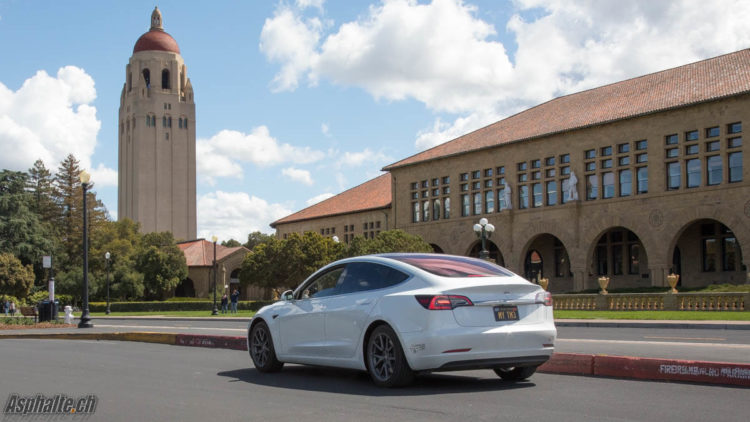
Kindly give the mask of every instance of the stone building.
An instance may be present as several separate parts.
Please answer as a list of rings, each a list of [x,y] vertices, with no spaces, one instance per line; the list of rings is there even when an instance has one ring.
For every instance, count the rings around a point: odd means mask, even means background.
[[[750,50],[744,50],[554,99],[383,168],[388,174],[339,195],[348,198],[344,201],[333,198],[273,223],[280,237],[292,231],[319,231],[339,235],[362,211],[349,205],[377,199],[389,227],[420,235],[439,252],[477,256],[481,246],[471,227],[483,216],[497,228],[488,245],[491,259],[530,279],[549,278],[552,292],[575,291],[596,287],[597,277],[610,276],[610,288],[664,286],[670,271],[681,275],[681,286],[750,282],[750,253],[750,216],[750,166],[744,153],[743,132],[750,124]],[[389,176],[392,183],[387,195],[367,189]]]
[[[125,72],[126,80],[122,89],[119,111],[118,152],[118,219],[128,218],[140,223],[141,232],[171,231],[176,239],[188,240],[196,237],[196,145],[194,92],[177,42],[163,29],[161,12],[156,7],[152,13],[150,30],[137,40]]]

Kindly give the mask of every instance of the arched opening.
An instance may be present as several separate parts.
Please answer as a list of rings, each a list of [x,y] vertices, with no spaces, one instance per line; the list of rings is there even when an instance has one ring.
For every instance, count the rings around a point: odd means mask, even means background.
[[[647,255],[643,244],[635,233],[624,227],[615,227],[606,231],[598,237],[593,250],[593,256],[589,273],[589,286],[597,286],[597,279],[603,276],[610,277],[609,288],[623,288],[646,287],[651,285],[649,275]]]
[[[713,219],[700,219],[687,224],[679,233],[672,252],[673,264],[671,270],[680,275],[680,284],[685,287],[699,287],[714,284],[744,284],[746,279],[746,269],[742,263],[742,254],[739,242],[731,229],[721,222]],[[675,265],[675,257],[677,257],[679,266]]]
[[[574,290],[573,279],[568,251],[560,239],[553,235],[548,233],[544,233],[532,238],[524,250],[524,276],[530,281],[536,282],[543,277],[549,279],[549,285],[548,289],[553,292],[568,292]]]
[[[539,280],[544,277],[543,268],[543,262],[541,254],[535,250],[530,250],[526,255],[524,263],[524,277],[528,280],[538,284]]]
[[[432,248],[434,253],[444,253],[443,249],[439,246],[436,244],[430,244],[430,245]]]
[[[148,68],[144,69],[143,68],[142,74],[145,84],[147,88],[150,88],[150,72]]]
[[[170,86],[170,74],[169,70],[163,68],[162,73],[162,79],[161,83],[162,89],[171,89]]]
[[[175,289],[174,297],[195,297],[196,295],[193,281],[189,278],[187,278],[180,282]]]
[[[127,90],[129,93],[132,89],[132,72],[128,72],[127,86],[128,86]]]
[[[504,259],[496,244],[491,241],[487,240],[486,243],[489,254],[489,259],[494,262],[501,266],[505,266]],[[470,250],[468,256],[479,258],[482,250],[482,246],[481,241],[477,241]]]
[[[681,252],[679,247],[675,247],[673,252],[672,261],[672,266],[670,272],[675,274],[680,275],[680,279],[678,279],[677,287],[682,285],[682,265]]]

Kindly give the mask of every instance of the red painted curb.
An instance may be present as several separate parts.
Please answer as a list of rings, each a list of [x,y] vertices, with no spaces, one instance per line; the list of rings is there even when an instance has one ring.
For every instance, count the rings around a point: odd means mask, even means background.
[[[594,361],[594,355],[585,354],[554,353],[549,360],[537,369],[541,372],[586,375],[593,375]]]

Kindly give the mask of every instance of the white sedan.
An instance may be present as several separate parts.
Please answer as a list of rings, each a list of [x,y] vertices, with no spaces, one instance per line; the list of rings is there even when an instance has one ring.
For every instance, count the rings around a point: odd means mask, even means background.
[[[285,292],[280,301],[262,308],[249,324],[247,341],[249,353],[256,368],[262,372],[277,372],[285,362],[366,370],[376,385],[387,387],[406,385],[412,381],[416,373],[490,368],[505,380],[524,380],[552,355],[556,338],[551,295],[540,287],[498,265],[478,259],[440,254],[395,253],[348,258],[329,264],[313,274],[294,290]]]

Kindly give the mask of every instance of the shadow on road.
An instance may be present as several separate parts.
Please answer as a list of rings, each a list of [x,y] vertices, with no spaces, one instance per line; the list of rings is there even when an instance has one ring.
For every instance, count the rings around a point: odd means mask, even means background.
[[[469,376],[452,374],[427,374],[418,376],[413,384],[404,388],[388,389],[376,387],[365,372],[352,370],[291,365],[286,365],[281,372],[270,374],[262,373],[253,368],[246,368],[220,372],[216,375],[232,378],[232,382],[242,382],[271,387],[324,392],[368,396],[413,396],[452,393],[465,393],[508,390],[527,388],[535,386],[533,382],[519,382],[515,383],[503,381],[498,378],[480,378]],[[492,371],[488,373],[493,375]]]

